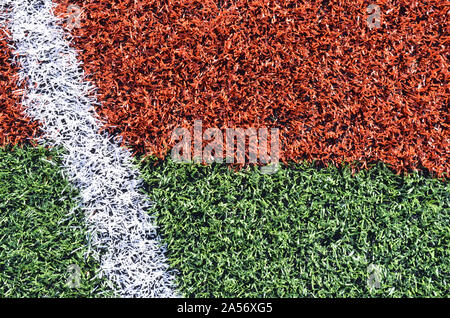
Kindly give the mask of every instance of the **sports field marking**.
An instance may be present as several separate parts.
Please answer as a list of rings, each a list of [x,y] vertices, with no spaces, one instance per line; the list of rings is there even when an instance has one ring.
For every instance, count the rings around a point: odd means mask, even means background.
[[[103,272],[116,286],[121,296],[136,297],[175,297],[173,273],[169,271],[163,247],[153,224],[153,217],[148,215],[146,211],[150,205],[139,191],[140,179],[138,171],[133,167],[130,152],[117,146],[111,136],[98,133],[101,125],[94,111],[95,98],[91,97],[94,87],[85,80],[75,50],[70,47],[67,38],[53,13],[54,4],[49,0],[1,0],[0,5],[0,12],[9,11],[8,17],[4,13],[2,19],[8,19],[12,38],[21,68],[19,72],[20,80],[26,83],[25,95],[22,102],[28,115],[41,122],[44,134],[42,141],[51,146],[61,146],[67,151],[63,158],[63,165],[70,181],[79,189],[86,220],[93,239],[91,243],[96,255],[99,259]]]
[[[65,180],[60,169],[60,149],[49,149],[22,144],[18,146],[0,147],[0,298],[45,297],[112,297],[114,293],[105,278],[98,279],[99,265],[88,252],[86,229],[83,215],[79,209],[78,192]]]

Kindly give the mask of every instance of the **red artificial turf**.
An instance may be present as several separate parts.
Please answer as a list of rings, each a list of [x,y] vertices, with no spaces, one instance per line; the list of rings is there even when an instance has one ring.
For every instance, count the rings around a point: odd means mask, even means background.
[[[449,147],[449,98],[448,5],[443,1],[384,0],[376,2],[381,8],[381,27],[369,29],[366,8],[374,1],[349,0],[331,1],[269,1],[265,0],[233,1],[91,0],[59,0],[58,14],[64,15],[68,5],[75,4],[84,10],[80,28],[73,29],[75,47],[80,50],[84,68],[98,88],[101,104],[97,110],[106,123],[106,129],[123,137],[124,142],[139,152],[163,157],[171,147],[170,137],[175,127],[192,127],[195,119],[202,119],[204,128],[280,127],[283,161],[307,159],[325,164],[357,161],[363,164],[382,161],[390,165],[398,172],[425,169],[447,178],[450,172]]]
[[[18,86],[17,81],[17,74],[18,68],[11,64],[12,59],[12,55],[6,30],[0,27],[0,147],[7,145],[16,145],[20,143],[29,142],[36,137],[38,130],[38,124],[32,121],[24,115],[21,103],[22,92]]]

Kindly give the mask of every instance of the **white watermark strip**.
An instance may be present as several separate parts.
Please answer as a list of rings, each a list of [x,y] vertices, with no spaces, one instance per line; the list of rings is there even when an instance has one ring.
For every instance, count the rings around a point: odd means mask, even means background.
[[[279,170],[280,152],[280,140],[278,128],[271,128],[269,133],[269,129],[265,127],[255,128],[225,128],[225,135],[220,128],[208,128],[203,133],[203,124],[201,120],[194,120],[193,137],[189,129],[178,127],[172,132],[171,141],[176,143],[172,149],[171,156],[174,161],[180,163],[202,162],[208,164],[215,162],[220,163],[226,162],[228,164],[262,164],[261,173],[266,174],[274,174]],[[268,148],[269,142],[270,137],[270,154]],[[204,142],[208,143],[203,147]]]
[[[375,28],[377,29],[381,27],[381,12],[380,7],[376,4],[370,4],[366,9],[368,15],[367,20],[367,24],[370,29],[374,29]]]
[[[99,134],[100,124],[94,110],[96,100],[92,98],[93,86],[84,80],[84,75],[74,49],[70,47],[63,30],[53,13],[54,5],[51,0],[0,0],[0,19],[9,20],[9,26],[20,66],[20,80],[26,83],[26,90],[23,104],[31,117],[40,121],[45,135],[43,140],[47,145],[64,147],[67,152],[64,156],[64,170],[70,180],[80,191],[82,207],[85,212],[91,238],[92,248],[99,259],[102,271],[116,286],[120,295],[126,297],[176,297],[174,290],[174,274],[169,271],[164,249],[153,225],[153,218],[146,213],[149,205],[144,195],[139,192],[140,178],[138,171],[133,167],[131,155],[128,151],[120,147],[106,134]]]

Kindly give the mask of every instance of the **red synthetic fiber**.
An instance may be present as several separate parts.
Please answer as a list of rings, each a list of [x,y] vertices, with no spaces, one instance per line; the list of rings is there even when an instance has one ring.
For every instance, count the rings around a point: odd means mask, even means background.
[[[12,59],[12,55],[10,47],[8,46],[9,42],[6,31],[0,28],[0,147],[7,145],[15,145],[32,141],[37,136],[38,130],[38,124],[30,120],[23,112],[21,105],[21,100],[22,92],[18,86],[17,81],[18,68],[11,63]]]
[[[130,145],[138,152],[164,157],[171,146],[170,137],[175,127],[192,127],[195,119],[203,120],[203,128],[248,127],[278,127],[281,131],[282,161],[308,159],[325,164],[357,161],[364,165],[380,161],[390,164],[397,172],[426,169],[441,177],[449,177],[449,98],[448,5],[443,1],[376,1],[381,10],[381,28],[370,29],[367,24],[367,8],[372,1],[351,0],[331,1],[271,1],[263,0],[241,1],[85,0],[59,0],[58,13],[64,15],[69,4],[75,4],[84,10],[80,28],[73,29],[74,45],[80,50],[85,69],[98,88],[102,105],[96,110],[106,122],[106,129],[123,137],[125,144]]]

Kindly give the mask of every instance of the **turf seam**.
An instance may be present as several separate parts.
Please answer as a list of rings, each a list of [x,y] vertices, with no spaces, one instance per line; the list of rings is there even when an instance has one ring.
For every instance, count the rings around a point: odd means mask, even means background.
[[[117,140],[106,133],[99,133],[102,125],[93,107],[98,103],[93,93],[96,89],[86,80],[75,49],[71,48],[69,35],[64,33],[60,22],[53,12],[55,6],[51,0],[24,0],[20,1],[2,0],[0,4],[0,20],[8,20],[14,46],[13,50],[20,66],[19,81],[24,82],[26,86],[22,102],[27,114],[32,118],[40,122],[43,135],[40,141],[45,145],[53,147],[62,146],[66,151],[63,155],[63,169],[69,181],[80,190],[81,203],[91,238],[91,247],[95,256],[99,260],[102,272],[116,287],[119,295],[125,297],[177,297],[174,280],[175,272],[169,269],[165,250],[154,224],[154,217],[147,212],[152,205],[140,191],[141,181],[140,174],[133,164],[132,157],[129,151],[117,145]]]

